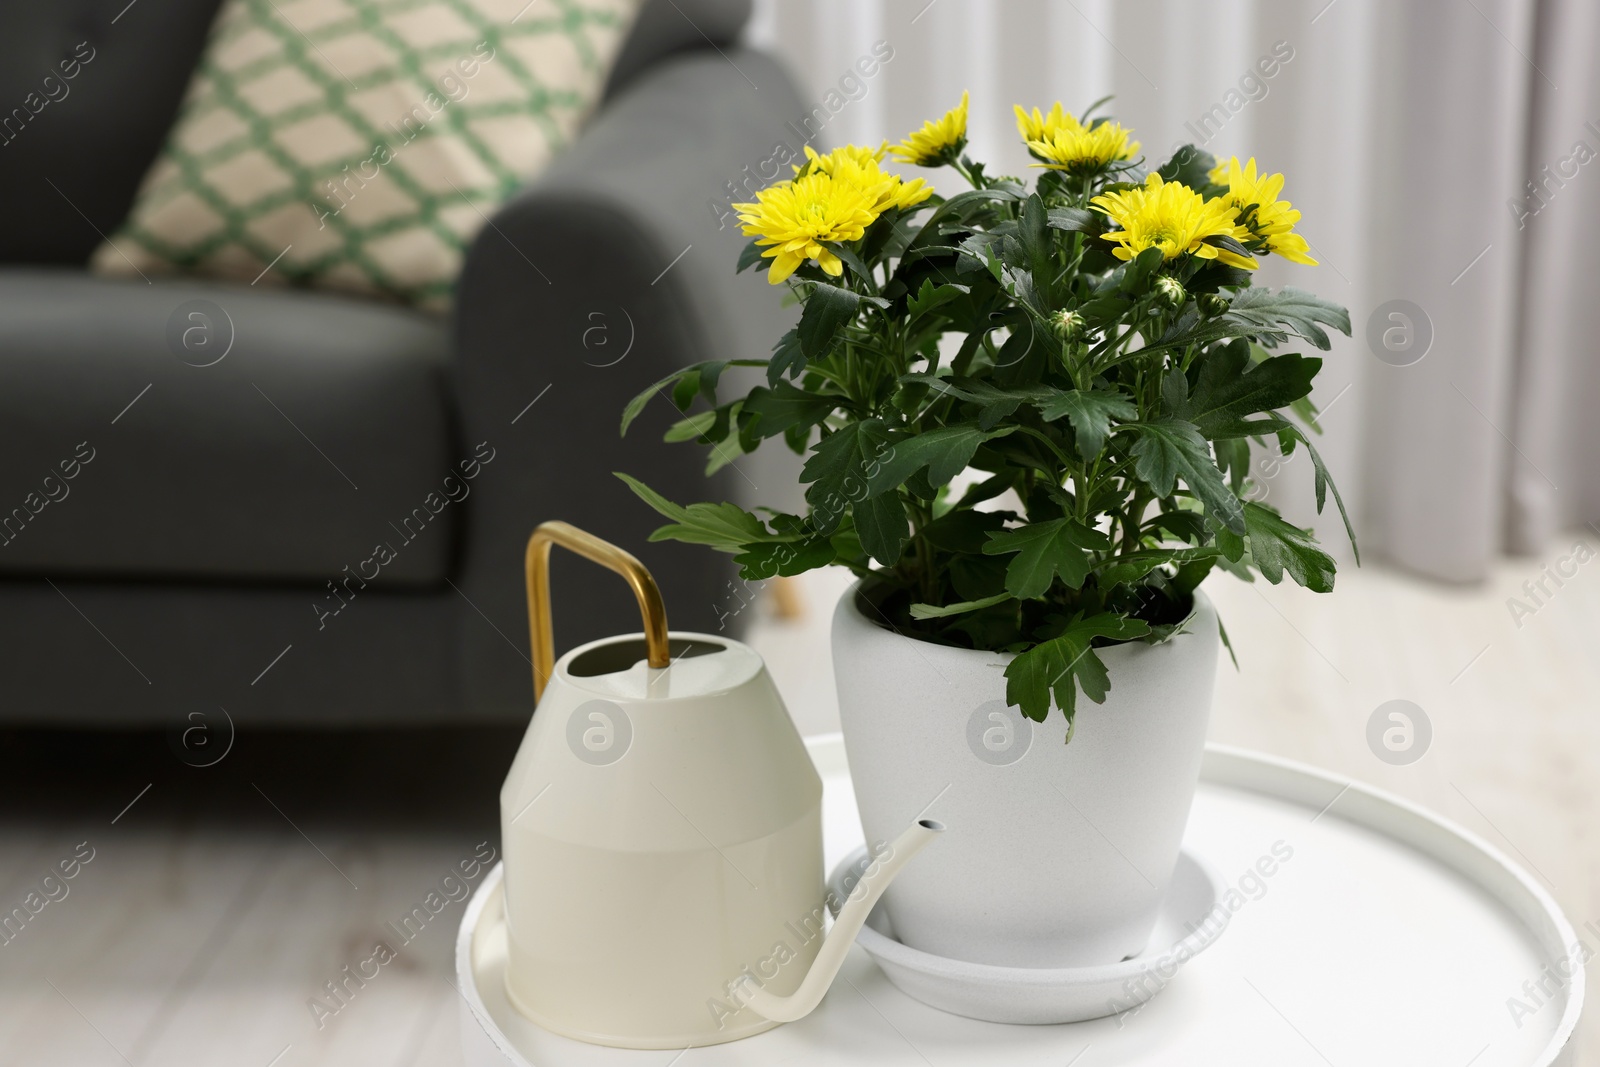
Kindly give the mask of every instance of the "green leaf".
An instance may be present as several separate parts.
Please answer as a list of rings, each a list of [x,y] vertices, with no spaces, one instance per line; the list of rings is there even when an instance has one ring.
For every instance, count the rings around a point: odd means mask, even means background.
[[[752,428],[753,435],[762,439],[776,436],[796,426],[811,427],[821,423],[835,410],[841,398],[800,389],[786,381],[777,381],[768,388],[755,388],[744,401],[743,411],[755,417]]]
[[[1327,491],[1331,489],[1358,567],[1360,563],[1359,550],[1351,521],[1341,496],[1326,467],[1322,458],[1307,436],[1296,428],[1291,426],[1280,434],[1280,443],[1286,435],[1291,442],[1297,440],[1304,445],[1313,463],[1317,512],[1321,513],[1324,507]],[[1286,456],[1292,449],[1292,443],[1290,449],[1283,450]]]
[[[974,233],[962,241],[958,248],[957,273],[962,274],[986,271],[998,283],[1003,283],[1002,263],[996,248],[1001,242],[1000,238],[990,233]]]
[[[707,410],[685,418],[672,425],[663,436],[664,442],[677,443],[696,439],[704,435],[716,421],[718,413],[714,410]]]
[[[981,553],[988,536],[1004,528],[1007,519],[1016,519],[1015,513],[1004,511],[980,511],[965,506],[954,508],[920,529],[921,536],[934,548],[956,554],[972,554]]]
[[[1209,173],[1216,165],[1216,160],[1212,155],[1189,143],[1180,147],[1168,161],[1159,168],[1158,172],[1165,182],[1179,182],[1197,190],[1202,190],[1211,184]]]
[[[1241,534],[1245,529],[1240,501],[1229,489],[1213,460],[1207,443],[1193,424],[1175,419],[1166,418],[1152,422],[1127,424],[1124,428],[1136,432],[1137,438],[1130,450],[1135,457],[1135,474],[1148,483],[1160,498],[1167,498],[1174,491],[1176,479],[1181,477],[1191,491],[1204,505],[1208,513],[1226,528]]]
[[[1228,310],[1220,319],[1243,324],[1263,334],[1282,339],[1284,327],[1322,350],[1329,350],[1331,343],[1322,325],[1335,327],[1348,336],[1352,332],[1348,310],[1339,305],[1292,286],[1275,291],[1263,288],[1251,288],[1237,294]]]
[[[1252,254],[1248,248],[1232,236],[1219,234],[1204,239],[1205,243],[1242,257],[1251,257]]]
[[[680,522],[686,515],[686,509],[670,501],[631,476],[620,472],[612,472],[638,496],[655,511],[664,517]]]
[[[1226,338],[1250,338],[1270,347],[1285,340],[1292,333],[1325,350],[1331,346],[1327,335],[1318,324],[1332,325],[1348,335],[1351,331],[1348,311],[1340,306],[1298,289],[1288,288],[1275,292],[1264,288],[1249,288],[1237,294],[1226,313],[1211,319],[1203,319],[1193,306],[1188,307],[1166,333],[1153,343],[1116,357],[1112,365],[1138,360],[1155,353],[1203,344]]]
[[[947,484],[969,465],[978,447],[985,441],[1013,433],[1016,427],[985,431],[972,423],[957,423],[912,436],[895,436],[889,451],[884,455],[868,483],[868,496],[875,496],[888,492],[906,481],[919,470],[927,468],[929,484],[936,488]]]
[[[850,423],[823,436],[812,448],[812,454],[802,468],[801,481],[811,485],[806,494],[819,533],[826,535],[836,529],[848,505],[865,497],[868,492],[868,481],[878,472],[879,465],[895,451],[890,432],[881,420],[874,418]]]
[[[746,270],[761,263],[766,248],[760,245],[757,238],[752,238],[742,249],[737,261],[736,274],[742,273]]]
[[[960,554],[951,557],[948,568],[950,586],[956,598],[968,601],[977,600],[1004,592],[1007,561],[1000,557],[989,557],[978,554]],[[988,648],[1002,648],[1022,638],[1019,630],[1017,637],[1001,644],[980,646]],[[1017,620],[1013,620],[1012,628],[1017,630]]]
[[[1091,211],[1069,207],[1057,207],[1049,210],[1047,218],[1048,225],[1052,228],[1068,232],[1079,232],[1093,234],[1098,233],[1101,228],[1099,218]]]
[[[977,399],[970,388],[977,380],[958,376],[942,376],[937,374],[918,372],[911,372],[901,376],[899,382],[906,384],[915,384],[927,387],[933,396],[954,396],[968,401]]]
[[[708,442],[710,446],[704,471],[705,477],[710,477],[722,468],[731,464],[747,453],[737,436],[733,436]]]
[[[1110,681],[1104,665],[1092,651],[1095,638],[1123,641],[1146,635],[1149,627],[1142,621],[1107,612],[1073,619],[1061,634],[1017,656],[1006,668],[1007,700],[1031,720],[1044,722],[1053,701],[1063,712],[1070,724],[1074,722],[1078,688],[1095,703],[1102,703],[1110,689]]]
[[[1241,437],[1235,438],[1215,438],[1212,442],[1219,468],[1223,472],[1232,491],[1237,495],[1243,495],[1246,489],[1251,453],[1249,443]]]
[[[726,551],[737,551],[754,542],[798,541],[798,534],[780,535],[769,530],[759,518],[730,503],[696,503],[686,507],[674,504],[629,475],[615,471],[616,476],[627,484],[632,491],[664,517],[673,520],[673,524],[659,528],[650,535],[650,541],[674,540],[707,545]]]
[[[835,551],[837,560],[862,575],[870,567],[871,561],[863,549],[852,523],[843,523],[837,531],[828,538]]]
[[[759,519],[733,504],[701,502],[689,505],[685,509],[685,516],[681,522],[661,527],[650,534],[649,541],[675,540],[688,543],[708,545],[723,551],[734,551],[746,543],[764,537],[772,536]]]
[[[1173,414],[1186,410],[1189,400],[1189,383],[1186,373],[1166,373],[1162,381],[1160,392],[1163,406],[1166,411]]]
[[[1183,542],[1195,544],[1201,544],[1206,538],[1206,526],[1204,518],[1198,512],[1180,510],[1161,513],[1143,522],[1143,532],[1162,531]]]
[[[1137,409],[1128,396],[1118,391],[1095,391],[1075,390],[1056,394],[1044,402],[1036,402],[1035,406],[1046,421],[1054,421],[1063,417],[1068,418],[1073,429],[1079,454],[1086,458],[1098,456],[1110,431],[1111,419],[1132,420],[1138,417]]]
[[[920,230],[922,222],[914,217],[922,205],[918,205],[910,211],[900,213],[891,230],[884,240],[878,254],[880,260],[901,259],[911,241]]]
[[[924,279],[921,287],[916,296],[910,298],[907,303],[907,319],[914,319],[942,305],[950,302],[970,293],[971,287],[952,283],[936,286],[931,279]]]
[[[705,361],[675,371],[654,383],[638,394],[625,406],[621,420],[620,435],[625,435],[628,429],[651,399],[661,394],[664,387],[686,381],[690,382],[688,399],[678,406],[680,411],[685,410],[696,392],[705,392],[702,377],[709,374],[710,388],[709,398],[714,402],[714,387],[722,371],[728,366],[766,366],[768,361],[760,360],[734,360],[730,361]]]
[[[1164,256],[1160,247],[1150,247],[1139,253],[1135,258],[1124,265],[1122,279],[1119,287],[1123,292],[1136,294],[1142,291],[1148,282],[1159,270],[1164,262]]]
[[[799,376],[805,369],[807,362],[799,338],[798,327],[785,332],[774,346],[773,355],[767,364],[767,377],[770,384],[774,384],[786,376],[792,378]]]
[[[1232,564],[1238,564],[1243,558],[1246,546],[1245,535],[1217,525],[1214,530],[1216,544],[1222,554],[1223,559]],[[1229,570],[1236,574],[1249,575],[1248,571],[1230,567]]]
[[[951,370],[957,374],[965,374],[971,367],[981,349],[982,342],[986,335],[986,331],[978,329],[969,333],[951,362]]]
[[[1244,513],[1251,559],[1264,578],[1272,584],[1280,583],[1286,570],[1297,584],[1317,592],[1332,592],[1336,567],[1332,558],[1318,548],[1314,537],[1308,532],[1285,521],[1269,507],[1252,501],[1244,504]]]
[[[715,407],[712,411],[714,417],[710,426],[703,431],[700,440],[705,443],[716,445],[727,440],[732,432],[735,424],[735,420],[740,418],[745,401],[741,398],[730,403]],[[726,452],[726,448],[717,450]]]
[[[1094,569],[1101,589],[1137,581],[1162,565],[1187,563],[1214,558],[1221,551],[1214,547],[1196,548],[1148,549],[1119,555],[1099,564]]]
[[[1006,590],[1019,599],[1027,600],[1042,597],[1058,574],[1068,588],[1079,589],[1094,563],[1090,551],[1109,549],[1110,543],[1105,535],[1070,518],[1061,518],[1000,531],[991,535],[983,550],[986,555],[1018,554],[1007,567]]]
[[[1054,263],[1055,247],[1049,232],[1048,215],[1044,202],[1037,193],[1032,193],[1024,204],[1018,222],[1018,234],[1026,259],[1026,269],[1032,280],[1032,286],[1048,299],[1052,278],[1057,269]]]
[[[809,360],[821,359],[831,351],[838,333],[855,317],[861,302],[860,296],[851,290],[816,281],[806,297],[805,304],[797,329],[801,352]]]
[[[1012,599],[1011,593],[1007,592],[977,600],[961,602],[942,606],[920,603],[911,604],[910,613],[914,619],[923,620],[949,617],[991,607]]]
[[[977,504],[1000,496],[1015,486],[1017,478],[1022,472],[1015,469],[1010,469],[971,485],[961,497],[959,503],[963,507],[973,507]]]
[[[747,580],[761,580],[776,576],[791,577],[834,562],[837,556],[834,547],[827,538],[789,543],[773,543],[769,542],[747,545],[734,559],[741,569],[741,577]]]
[[[946,377],[912,372],[901,377],[901,382],[923,384],[929,387],[931,396],[936,399],[945,396],[952,396],[965,401],[981,405],[978,422],[979,430],[991,430],[1003,419],[1009,416],[1024,402],[1039,403],[1050,399],[1059,394],[1057,390],[1047,387],[1030,387],[1018,389],[1003,389],[986,380],[953,375]]]
[[[1218,621],[1218,626],[1219,636],[1222,643],[1228,652],[1236,670],[1240,669],[1236,653],[1232,645],[1231,641],[1219,614]]]
[[[672,390],[672,402],[682,411],[687,411],[697,396],[714,405],[716,401],[716,388],[721,375],[728,365],[728,361],[711,361],[695,365],[680,377]]]
[[[851,506],[855,528],[863,549],[877,562],[891,568],[898,563],[902,551],[909,538],[909,524],[900,495],[895,491],[883,495],[857,501]]]
[[[870,290],[874,287],[875,282],[870,269],[848,245],[840,243],[829,243],[824,246],[839,257],[841,261],[851,268],[852,272],[864,280]]]
[[[1318,419],[1319,410],[1307,395],[1290,405],[1290,411],[1315,433],[1321,434],[1323,430]]]
[[[1002,396],[985,405],[979,413],[978,428],[986,432],[993,430],[1004,420],[1012,415],[1022,403],[1022,398]]]
[[[994,203],[1014,202],[1022,198],[1009,189],[991,187],[984,189],[972,189],[957,194],[939,203],[909,247],[914,248],[924,243],[924,238],[931,238],[938,234],[940,224],[954,217],[966,217],[966,212],[974,208],[985,208]]]
[[[1289,354],[1274,356],[1252,365],[1249,344],[1241,340],[1212,350],[1201,359],[1198,377],[1186,402],[1171,412],[1175,417],[1194,423],[1206,438],[1225,434],[1246,416],[1287,406],[1310,393],[1313,379],[1323,365],[1320,358]]]
[[[1191,594],[1198,588],[1213,569],[1221,565],[1219,553],[1210,557],[1191,560],[1179,563],[1175,573],[1169,583],[1169,587],[1185,595]]]
[[[1123,316],[1133,305],[1133,299],[1117,292],[1100,294],[1075,308],[1085,319],[1088,326],[1094,329],[1103,328],[1121,320]]]

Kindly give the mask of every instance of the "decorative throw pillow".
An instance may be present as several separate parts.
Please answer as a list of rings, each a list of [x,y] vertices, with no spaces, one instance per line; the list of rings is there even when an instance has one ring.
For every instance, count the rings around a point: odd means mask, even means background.
[[[596,103],[639,0],[225,0],[169,140],[145,180],[126,224],[95,252],[92,268],[106,274],[190,273],[265,284],[269,279],[381,295],[435,308],[447,305],[465,247],[500,203],[542,169]]]

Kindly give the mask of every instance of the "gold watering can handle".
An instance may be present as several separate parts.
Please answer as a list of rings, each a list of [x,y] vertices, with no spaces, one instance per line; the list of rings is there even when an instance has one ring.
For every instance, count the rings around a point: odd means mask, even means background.
[[[533,664],[535,701],[540,698],[555,665],[549,581],[549,558],[552,545],[558,544],[623,576],[637,597],[643,619],[649,667],[659,669],[670,665],[667,617],[656,581],[636,557],[612,544],[564,522],[548,521],[535,528],[527,543],[525,565]]]

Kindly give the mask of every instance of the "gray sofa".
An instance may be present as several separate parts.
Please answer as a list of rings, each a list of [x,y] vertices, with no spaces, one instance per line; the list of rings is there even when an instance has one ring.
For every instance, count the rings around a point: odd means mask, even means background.
[[[714,210],[745,166],[767,158],[801,108],[788,77],[771,59],[736,45],[749,0],[650,0],[628,41],[599,111],[549,171],[501,209],[471,247],[448,322],[383,304],[303,291],[164,280],[105,280],[82,267],[101,237],[118,226],[174,115],[218,0],[166,0],[158,5],[66,0],[8,8],[0,44],[0,105],[25,99],[39,77],[86,39],[98,52],[65,96],[0,132],[0,196],[11,209],[0,243],[0,718],[14,723],[152,726],[221,707],[241,725],[381,725],[521,719],[532,708],[521,546],[537,521],[561,517],[633,549],[659,577],[674,628],[715,630],[725,620],[730,564],[705,549],[644,541],[657,520],[610,472],[626,469],[675,498],[749,497],[749,470],[703,478],[700,450],[658,441],[675,412],[658,400],[624,442],[616,431],[624,401],[672,369],[700,359],[764,356],[789,317],[761,278],[731,271],[742,239]],[[637,627],[637,613],[622,582],[572,557],[555,563],[557,646]]]

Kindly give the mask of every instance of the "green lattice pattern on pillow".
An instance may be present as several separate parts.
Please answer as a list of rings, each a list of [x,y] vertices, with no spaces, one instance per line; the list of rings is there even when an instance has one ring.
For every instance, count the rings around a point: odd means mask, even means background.
[[[432,307],[447,304],[465,247],[500,203],[537,173],[572,136],[596,101],[638,3],[631,0],[225,0],[182,110],[123,227],[94,255],[95,270],[113,274],[189,273],[246,281],[269,280],[379,294]]]

